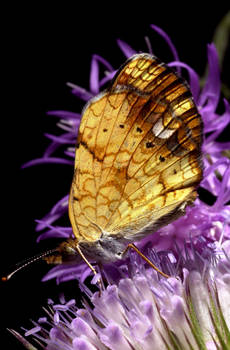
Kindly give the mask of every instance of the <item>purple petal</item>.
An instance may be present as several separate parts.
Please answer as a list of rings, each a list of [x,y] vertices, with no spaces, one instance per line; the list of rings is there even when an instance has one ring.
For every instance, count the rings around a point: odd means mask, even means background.
[[[44,218],[41,220],[35,220],[36,223],[37,221],[36,231],[40,231],[46,228],[49,228],[53,230],[56,228],[54,226],[50,226],[50,224],[59,219],[63,213],[57,213],[52,215],[50,214],[49,214]]]
[[[46,149],[43,155],[43,157],[48,158],[46,157],[51,157],[54,152],[60,147],[60,144],[55,142],[52,142]]]
[[[68,281],[69,280],[76,279],[76,278],[83,283],[84,281],[92,272],[87,265],[83,262],[83,263],[79,262],[78,264],[74,265],[60,265],[56,266],[49,271],[43,278],[42,281],[44,282],[54,278],[56,278],[58,282]]]
[[[177,67],[182,67],[188,70],[189,78],[190,87],[192,94],[196,103],[198,102],[199,91],[200,91],[199,77],[195,70],[185,63],[179,61],[176,61],[168,63],[168,66],[172,67],[176,66]]]
[[[100,342],[95,332],[91,326],[93,326],[91,319],[90,319],[88,323],[87,321],[79,317],[76,317],[71,323],[71,327],[74,331],[75,334],[79,337],[83,335],[83,336],[88,338],[91,342],[91,343],[97,347],[97,349],[101,349],[101,350],[105,349]]]
[[[104,78],[103,77],[99,83],[100,88],[109,81],[113,78],[117,71],[112,71],[114,72],[108,73]]]
[[[99,93],[99,67],[97,58],[96,58],[94,54],[93,57],[91,61],[90,76],[90,91],[95,95]]]
[[[43,230],[43,229],[48,227],[48,225],[60,218],[63,215],[67,212],[68,206],[68,201],[69,195],[67,195],[56,203],[49,213],[41,220],[37,220],[38,224],[36,227],[36,231],[38,231]],[[54,230],[54,228],[52,225],[51,229]],[[66,230],[68,228],[65,228],[65,232]]]
[[[129,45],[125,42],[123,40],[117,39],[117,43],[119,47],[126,57],[128,58],[137,53],[134,49],[132,49],[130,45]]]
[[[165,40],[169,47],[172,53],[175,60],[176,61],[180,61],[179,58],[179,56],[177,52],[176,48],[173,43],[168,34],[159,27],[155,25],[151,24],[150,27],[154,30],[161,36],[162,36],[164,40]],[[180,69],[178,67],[178,73],[180,73]]]
[[[216,209],[221,209],[223,205],[224,204],[230,201],[230,161],[227,169],[226,170],[221,182],[221,189],[218,195],[217,201],[215,202],[214,207]]]
[[[75,152],[74,151],[70,152],[72,151],[64,151],[64,154],[71,158],[74,158],[75,160]]]
[[[220,166],[218,165],[227,164],[228,164],[228,162],[227,158],[222,158],[224,159],[220,159],[214,163],[215,164],[209,166],[209,167],[205,169],[204,174],[204,178],[206,178],[212,173]]]
[[[40,158],[34,159],[22,165],[22,168],[26,168],[32,166],[42,164],[48,163],[65,164],[72,165],[75,163],[71,160],[68,160],[63,158],[53,157],[43,157],[45,158]]]
[[[131,350],[132,348],[128,343],[122,332],[121,328],[116,324],[111,322],[104,330],[102,335],[100,337],[101,341],[109,348],[115,350],[121,350],[119,349],[127,350]]]
[[[81,119],[81,115],[80,113],[70,112],[72,111],[56,110],[51,110],[53,111],[49,111],[46,113],[47,115],[56,116],[60,118],[67,119],[72,119],[76,120],[75,119],[79,120]]]
[[[65,232],[58,233],[55,229],[52,232],[51,230],[44,233],[38,236],[38,237],[36,241],[37,243],[43,240],[53,238],[65,238],[65,239],[69,238],[70,234],[67,232],[63,233]]]
[[[51,214],[55,213],[64,207],[67,208],[68,206],[69,195],[67,195],[65,196],[54,205],[50,212]]]
[[[42,220],[34,220],[39,223],[38,224],[36,227],[36,231],[40,231],[48,227],[47,225],[49,225],[53,223],[53,222],[57,220],[66,212],[67,212],[67,209],[64,209],[57,212],[54,214],[50,214],[52,213],[47,214]],[[54,229],[54,227],[51,228]]]
[[[51,155],[63,144],[70,144],[75,145],[76,141],[76,135],[72,133],[68,133],[60,136],[59,136],[47,134],[44,135],[53,140],[53,141],[46,149],[43,155],[43,157],[48,158],[46,157],[50,158]],[[71,157],[73,156],[71,152]]]
[[[79,86],[69,82],[67,82],[67,87],[68,85],[71,89],[72,87],[72,93],[81,99],[85,101],[87,101],[91,99],[94,95],[85,89]]]
[[[213,43],[207,45],[208,55],[209,71],[205,86],[204,87],[200,96],[199,103],[199,105],[203,106],[208,99],[212,107],[213,111],[215,111],[219,100],[220,94],[220,84],[221,86],[220,78],[220,74],[218,58],[218,54],[215,46]]]
[[[99,92],[100,85],[99,76],[99,62],[100,62],[111,72],[115,71],[114,70],[110,63],[102,57],[98,55],[94,54],[91,62],[90,79],[90,91],[94,94],[98,94]]]
[[[74,338],[73,343],[72,341],[73,350],[97,350],[97,348],[95,347],[89,342],[85,339],[79,338]]]
[[[47,133],[43,133],[45,134],[43,135],[54,142],[62,144],[71,143],[75,144],[75,137],[73,141],[73,135],[71,134],[67,134],[58,136]]]
[[[69,120],[61,119],[56,125],[60,128],[68,133],[75,136],[80,123],[80,120],[72,121],[74,120]]]
[[[224,142],[222,143],[216,142],[214,143],[213,143],[209,146],[208,151],[207,153],[211,153],[211,154],[215,155],[215,153],[217,153],[219,157],[219,153],[226,150],[230,150],[230,142]]]
[[[42,227],[42,229],[47,228],[51,229],[50,230],[42,234],[37,238],[37,242],[38,242],[44,239],[53,238],[69,238],[71,233],[72,233],[72,229],[69,230],[67,227],[60,227],[51,225],[44,221],[40,220],[36,220],[36,222],[40,224]],[[36,227],[36,231],[40,231],[37,229]]]
[[[216,115],[214,114],[215,119],[211,123],[210,120],[208,125],[208,119],[205,120],[205,132],[209,132],[213,130],[217,130],[216,131],[206,138],[204,145],[206,146],[206,144],[213,142],[224,130],[230,122],[230,106],[226,100],[224,99],[225,108],[225,112],[222,116]],[[201,113],[203,117],[203,112],[201,109]],[[210,127],[208,127],[209,123],[210,125]]]
[[[42,324],[43,323],[47,323],[47,317],[41,317],[38,319],[38,323]]]
[[[225,110],[224,114],[220,115],[213,113],[209,105],[208,111],[206,107],[202,108],[201,111],[200,111],[204,120],[205,125],[205,133],[208,133],[213,131],[217,131],[218,133],[218,134],[215,138],[219,135],[220,132],[222,132],[230,122],[230,106],[226,100],[224,98]]]
[[[95,54],[94,57],[105,66],[108,70],[108,71],[113,72],[114,70],[114,69],[110,63],[105,59],[101,56]]]
[[[29,336],[39,332],[41,331],[41,327],[37,326],[31,329],[25,333],[25,336]]]
[[[182,297],[181,296],[173,295],[171,298],[171,305],[163,306],[161,310],[161,316],[172,326],[176,323],[183,323],[184,319],[185,321],[184,306],[184,302]]]

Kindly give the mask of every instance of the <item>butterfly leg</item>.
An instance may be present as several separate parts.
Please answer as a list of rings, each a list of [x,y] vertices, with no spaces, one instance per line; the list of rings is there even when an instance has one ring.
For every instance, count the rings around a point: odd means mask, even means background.
[[[79,246],[78,245],[76,246],[77,250],[82,258],[95,275],[97,274],[97,271],[96,270],[87,259],[84,255]],[[101,295],[102,285],[101,277],[98,281],[99,289],[99,295]]]
[[[154,269],[160,274],[164,277],[167,278],[172,277],[168,275],[163,272],[154,265],[143,253],[141,253],[139,249],[132,243],[131,243],[129,244],[128,244],[122,255],[125,255],[129,249],[132,249],[139,254],[142,258],[143,259]]]

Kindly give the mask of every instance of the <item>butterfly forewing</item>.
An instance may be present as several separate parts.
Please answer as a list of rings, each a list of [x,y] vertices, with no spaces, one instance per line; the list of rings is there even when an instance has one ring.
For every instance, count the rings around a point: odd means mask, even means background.
[[[74,176],[70,195],[69,208],[69,213],[75,236],[80,240],[95,241],[101,236],[102,232],[112,235],[120,234],[128,235],[130,240],[139,232],[151,227],[155,229],[168,223],[182,214],[184,207],[196,198],[196,188],[202,177],[200,154],[202,127],[200,118],[186,83],[169,68],[153,56],[146,54],[140,54],[134,56],[123,65],[114,78],[110,87],[88,103],[84,111],[77,141]]]

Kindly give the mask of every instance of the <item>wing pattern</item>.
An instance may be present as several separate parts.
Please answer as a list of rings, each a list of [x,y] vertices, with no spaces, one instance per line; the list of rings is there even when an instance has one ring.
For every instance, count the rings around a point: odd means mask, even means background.
[[[182,214],[184,207],[196,198],[196,188],[202,177],[202,169],[200,152],[202,133],[202,123],[187,84],[168,67],[155,57],[148,54],[138,54],[129,59],[120,69],[114,78],[112,84],[107,90],[91,100],[85,108],[79,130],[76,149],[75,168],[69,203],[69,214],[75,236],[79,240],[96,241],[101,235],[101,231],[110,235],[128,235],[133,236],[149,227],[156,229],[161,226],[166,224]]]

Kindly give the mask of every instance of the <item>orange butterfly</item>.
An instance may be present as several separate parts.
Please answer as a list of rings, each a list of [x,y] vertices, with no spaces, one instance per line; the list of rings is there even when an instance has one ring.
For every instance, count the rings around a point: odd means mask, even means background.
[[[75,169],[69,199],[69,215],[75,237],[62,244],[59,249],[61,257],[79,253],[92,269],[88,261],[92,259],[98,262],[109,262],[122,258],[128,245],[159,229],[184,214],[186,206],[194,201],[197,195],[196,188],[202,177],[201,151],[202,123],[189,89],[184,80],[157,58],[148,54],[137,54],[127,60],[117,73],[109,88],[88,102],[84,109],[76,145]],[[49,262],[56,260],[47,258]]]
[[[69,215],[75,238],[67,240],[58,247],[54,254],[44,258],[49,263],[60,263],[82,257],[92,270],[97,273],[89,261],[93,260],[100,263],[110,262],[122,258],[129,247],[133,248],[147,261],[152,264],[132,243],[168,224],[185,213],[185,207],[193,202],[197,195],[196,188],[202,179],[201,147],[202,135],[202,122],[186,82],[157,58],[148,54],[137,54],[127,60],[117,73],[109,88],[89,101],[84,109],[77,140],[74,175],[69,198]]]

